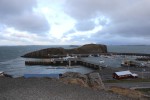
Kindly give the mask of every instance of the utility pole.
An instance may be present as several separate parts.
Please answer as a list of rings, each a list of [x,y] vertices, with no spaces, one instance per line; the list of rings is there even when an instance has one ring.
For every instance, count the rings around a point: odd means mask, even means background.
[[[69,59],[69,68],[71,65],[71,61]]]
[[[142,80],[143,78],[143,69],[142,71]]]
[[[144,74],[143,76],[145,69],[142,69],[142,79],[144,78]]]

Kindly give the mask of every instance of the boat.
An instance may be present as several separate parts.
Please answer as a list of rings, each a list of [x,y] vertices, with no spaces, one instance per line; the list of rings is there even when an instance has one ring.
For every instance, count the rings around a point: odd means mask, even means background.
[[[65,60],[77,58],[78,57],[74,57],[68,56],[67,57],[63,57],[63,60]]]
[[[99,63],[102,64],[106,61],[103,60],[100,60]]]
[[[0,71],[0,77],[8,77],[12,78],[12,76],[3,72],[4,71]]]
[[[93,57],[93,55],[91,54],[87,57]]]
[[[135,61],[127,60],[123,61],[121,64],[121,66],[126,67],[146,67],[144,63],[140,63]]]
[[[0,73],[0,76],[4,76],[4,72],[2,70]]]

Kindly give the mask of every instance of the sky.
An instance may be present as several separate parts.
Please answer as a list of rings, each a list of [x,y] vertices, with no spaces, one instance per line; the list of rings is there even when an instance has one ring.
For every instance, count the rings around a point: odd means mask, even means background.
[[[0,0],[0,45],[60,45],[80,45],[90,43],[96,43],[110,45],[150,45],[150,0]]]

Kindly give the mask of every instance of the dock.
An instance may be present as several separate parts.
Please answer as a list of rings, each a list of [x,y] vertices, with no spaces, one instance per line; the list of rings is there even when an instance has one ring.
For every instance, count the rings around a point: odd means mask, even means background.
[[[55,55],[53,58],[49,57],[48,60],[32,61],[25,61],[25,65],[30,65],[28,66],[37,65],[54,66],[70,66],[79,65],[94,69],[99,69],[107,67],[106,65],[102,64],[99,62],[97,62],[97,63],[84,60],[81,58],[88,57],[98,57],[102,55],[108,56],[117,55],[126,55],[130,56],[128,55],[133,56],[143,56],[150,57],[150,54],[134,53],[120,53],[108,52],[110,53],[106,53],[92,54],[72,54],[68,56],[71,58],[63,59],[67,57],[64,55]]]
[[[120,53],[114,52],[110,52],[108,53],[103,53],[103,55],[120,55],[133,56],[143,56],[150,57],[150,54],[142,53]]]
[[[99,57],[101,55],[109,56],[114,55],[118,55],[131,56],[141,56],[150,57],[150,54],[142,53],[122,53],[112,52],[108,52],[106,53],[102,53],[88,54],[69,54],[69,56],[74,57],[75,56],[79,58],[84,57],[90,57],[88,56]],[[34,57],[37,58],[62,58],[67,56],[65,55],[46,55],[43,57]],[[24,57],[27,58],[31,58],[29,57]],[[23,57],[25,56],[20,56]]]
[[[50,66],[48,65],[53,66],[68,66],[69,67],[70,66],[79,65],[94,69],[100,69],[105,67],[106,66],[99,63],[96,63],[83,60],[84,59],[77,58],[73,58],[65,60],[64,59],[60,59],[56,58],[57,59],[51,59],[48,61],[49,60],[45,61],[25,61],[25,65],[30,65],[28,66],[37,65],[43,65]]]

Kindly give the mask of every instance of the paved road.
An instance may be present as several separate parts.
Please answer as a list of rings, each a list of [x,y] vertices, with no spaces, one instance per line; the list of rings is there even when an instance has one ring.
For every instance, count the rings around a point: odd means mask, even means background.
[[[150,88],[150,82],[137,82],[139,83],[135,82],[133,83],[105,83],[105,87],[116,86],[127,88],[140,87],[146,88],[144,87],[149,88]]]

